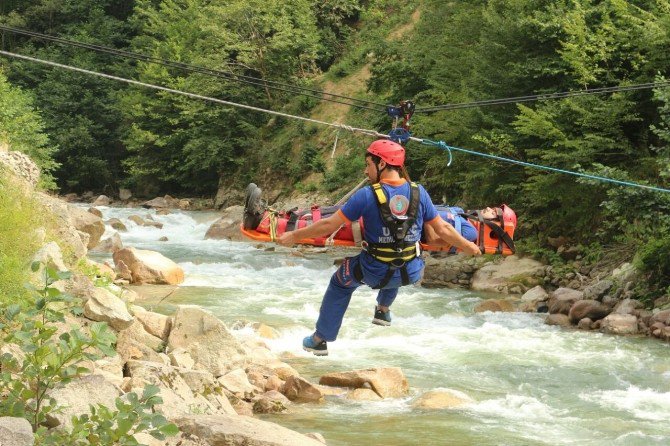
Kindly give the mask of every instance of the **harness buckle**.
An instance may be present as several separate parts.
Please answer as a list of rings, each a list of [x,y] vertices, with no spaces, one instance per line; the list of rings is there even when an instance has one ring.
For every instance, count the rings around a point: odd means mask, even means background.
[[[406,265],[406,261],[402,259],[394,259],[389,263],[395,268],[401,268]]]

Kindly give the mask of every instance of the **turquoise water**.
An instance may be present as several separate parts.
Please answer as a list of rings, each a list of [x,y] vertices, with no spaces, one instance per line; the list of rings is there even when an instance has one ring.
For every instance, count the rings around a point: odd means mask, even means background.
[[[484,296],[466,290],[403,288],[393,308],[394,318],[392,327],[370,325],[374,302],[373,291],[361,288],[355,293],[338,340],[329,344],[330,356],[320,359],[301,351],[300,340],[312,331],[322,295],[334,268],[333,261],[343,253],[308,253],[300,258],[284,247],[269,252],[250,243],[203,240],[206,229],[218,216],[214,213],[181,212],[155,218],[165,224],[163,229],[137,227],[125,219],[132,214],[146,215],[149,210],[103,209],[105,218],[120,217],[130,230],[120,235],[126,245],[159,251],[180,264],[186,272],[186,282],[160,305],[155,297],[144,304],[167,313],[178,304],[199,304],[230,324],[238,320],[261,321],[279,330],[280,338],[266,341],[273,351],[283,357],[305,377],[315,382],[324,373],[370,367],[401,366],[411,386],[411,396],[377,402],[356,402],[330,396],[324,404],[293,405],[289,413],[263,417],[301,432],[322,432],[330,446],[343,445],[670,445],[670,345],[649,339],[607,336],[599,333],[564,330],[544,325],[540,315],[491,313],[475,314],[472,309]],[[474,402],[456,409],[429,411],[411,409],[412,400],[423,392],[439,388],[452,389],[467,394]],[[168,236],[169,242],[157,241],[162,236]]]

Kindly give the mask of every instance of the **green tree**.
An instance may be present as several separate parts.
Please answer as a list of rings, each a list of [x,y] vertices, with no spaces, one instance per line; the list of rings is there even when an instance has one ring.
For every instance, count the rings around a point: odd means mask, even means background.
[[[40,168],[42,173],[41,180],[42,186],[53,189],[54,185],[52,173],[58,166],[53,157],[56,148],[51,143],[48,136],[45,132],[44,120],[34,106],[34,102],[30,94],[16,87],[11,86],[4,74],[0,70],[0,143],[8,144],[12,150],[23,152],[32,158]]]

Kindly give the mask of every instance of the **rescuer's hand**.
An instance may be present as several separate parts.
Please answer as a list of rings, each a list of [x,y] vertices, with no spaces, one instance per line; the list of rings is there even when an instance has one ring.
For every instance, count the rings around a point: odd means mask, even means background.
[[[462,248],[464,253],[475,256],[483,255],[482,254],[479,248],[475,243],[471,242],[470,242],[463,248]]]
[[[278,238],[276,242],[280,245],[288,247],[290,247],[294,245],[296,240],[295,239],[295,235],[294,231],[287,231]]]

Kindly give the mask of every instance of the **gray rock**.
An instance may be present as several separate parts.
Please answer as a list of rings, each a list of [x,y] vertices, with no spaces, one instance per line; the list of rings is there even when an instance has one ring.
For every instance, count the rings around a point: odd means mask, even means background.
[[[119,191],[119,199],[123,201],[125,201],[129,200],[132,196],[132,192],[128,189],[120,188]]]
[[[0,417],[0,446],[32,446],[34,443],[34,435],[30,424],[25,418],[4,417]]]
[[[128,327],[132,324],[134,319],[128,311],[124,302],[106,289],[102,288],[96,288],[94,294],[91,295],[84,306],[84,314],[89,320],[107,322],[113,329],[122,330]]]
[[[529,290],[521,296],[521,301],[524,302],[541,301],[545,301],[549,298],[549,294],[545,291],[543,287],[538,285]]]
[[[116,398],[120,396],[120,390],[113,384],[100,375],[88,375],[80,378],[76,379],[62,387],[54,389],[49,392],[49,396],[55,399],[58,405],[64,408],[59,412],[51,412],[47,414],[46,423],[48,427],[53,427],[60,426],[71,427],[71,417],[90,413],[90,405],[94,405],[101,404],[114,410]]]
[[[570,309],[575,302],[583,298],[583,293],[579,291],[568,288],[561,287],[551,293],[551,296],[548,302],[549,313],[554,314],[559,313],[568,315]]]
[[[585,288],[583,292],[584,299],[601,300],[604,295],[611,289],[614,283],[610,280],[602,280],[598,282]]]
[[[240,241],[244,239],[239,230],[240,224],[242,220],[243,206],[233,206],[224,210],[220,218],[212,224],[205,234],[205,239],[223,239]]]
[[[636,316],[628,314],[611,314],[602,320],[601,326],[601,330],[607,333],[623,335],[630,334],[636,334],[638,331],[638,321]]]

